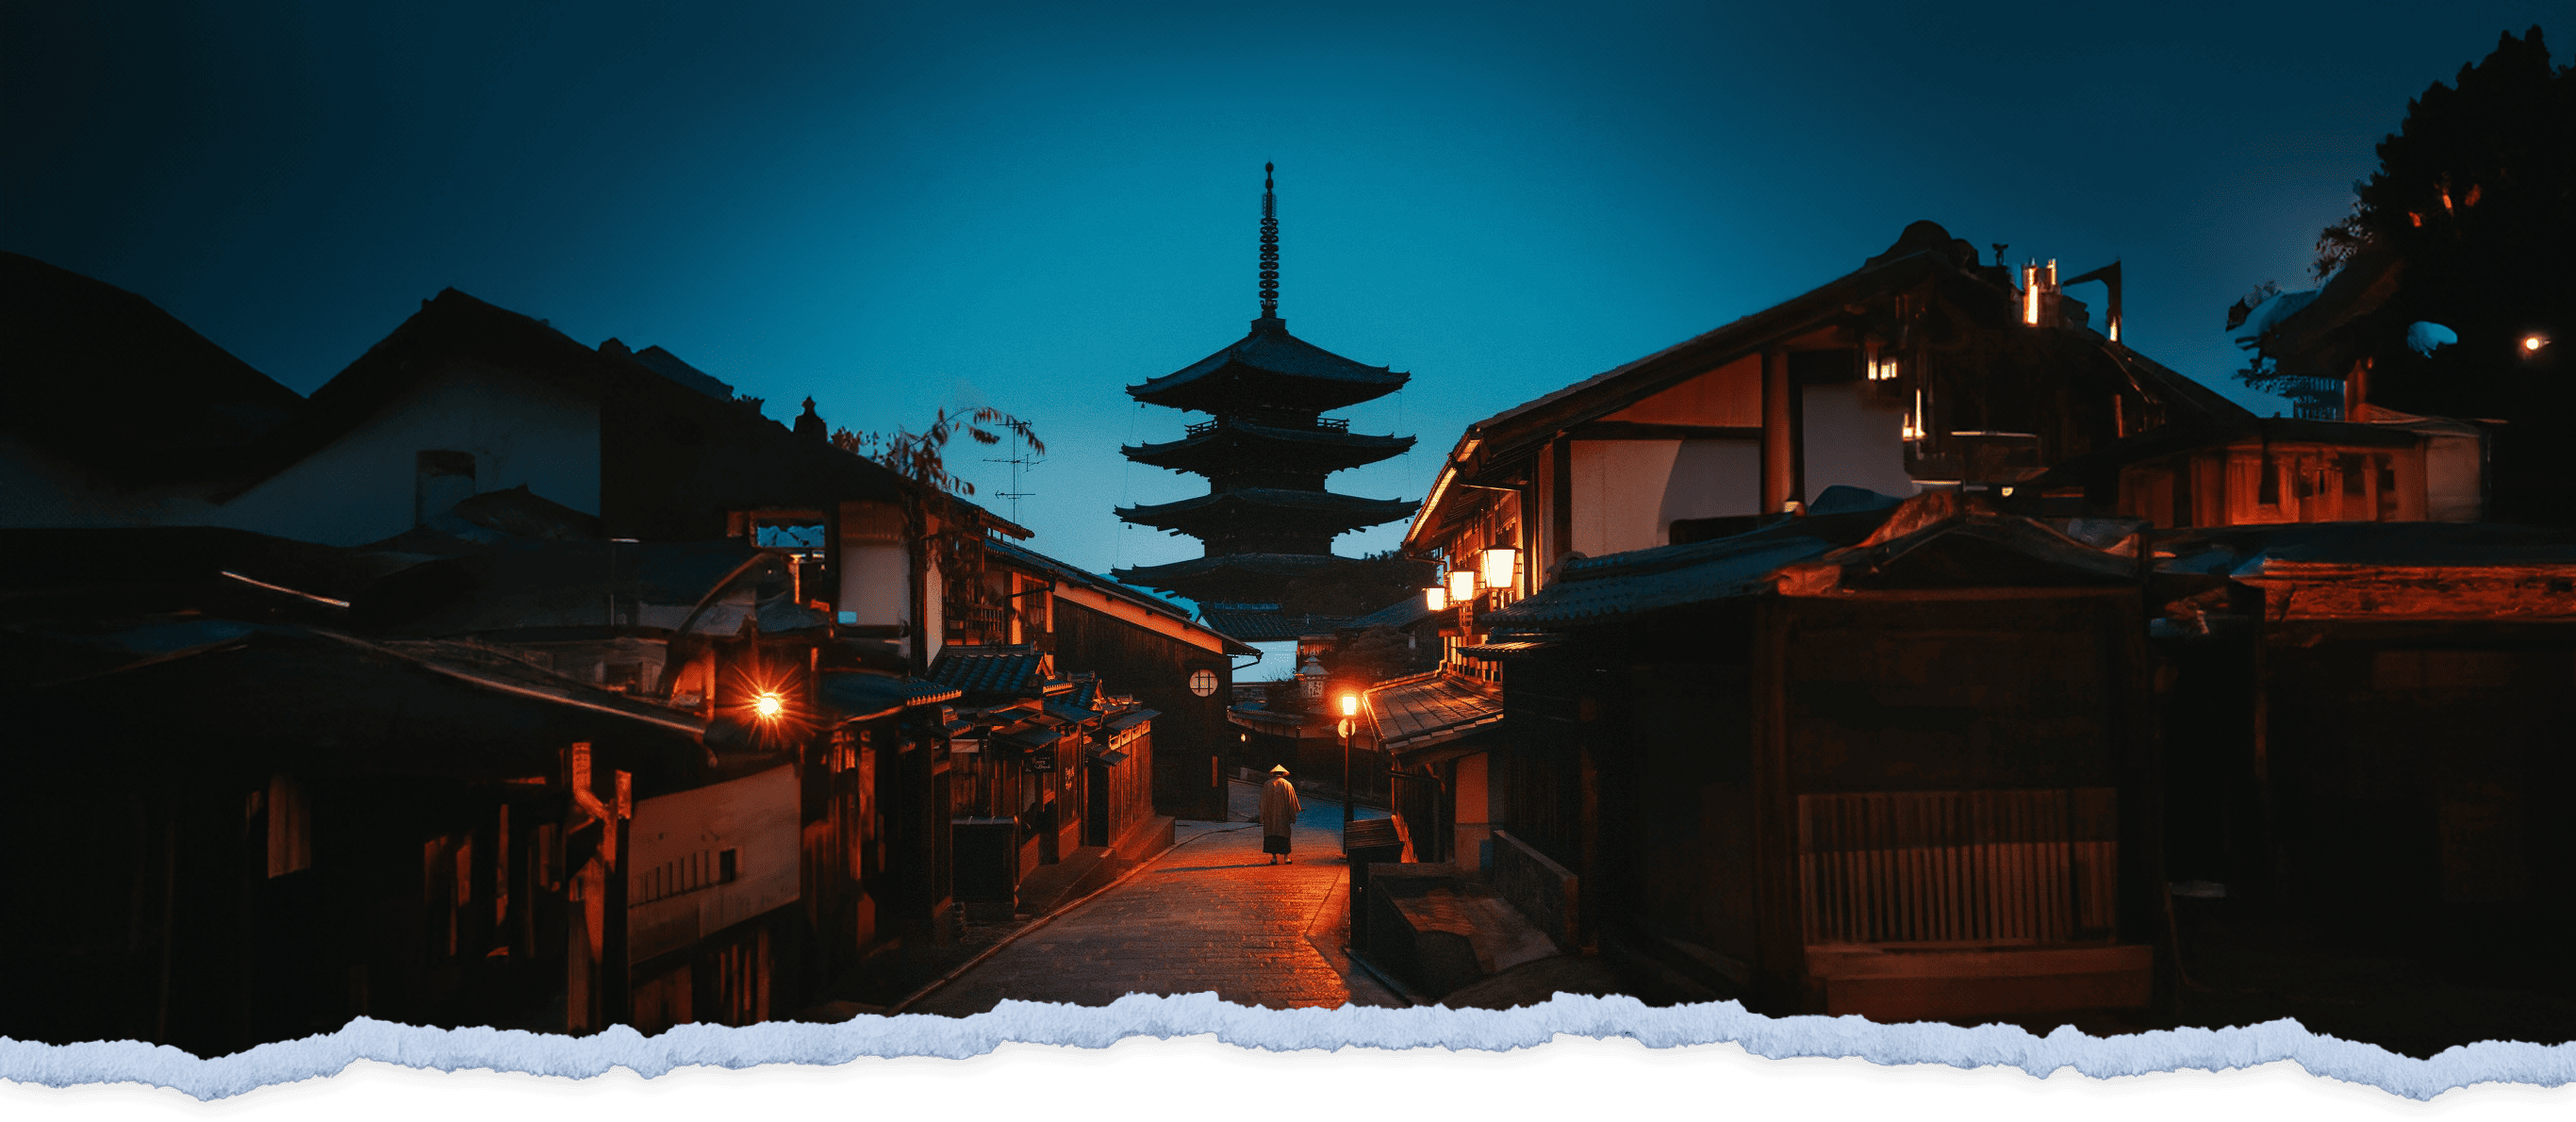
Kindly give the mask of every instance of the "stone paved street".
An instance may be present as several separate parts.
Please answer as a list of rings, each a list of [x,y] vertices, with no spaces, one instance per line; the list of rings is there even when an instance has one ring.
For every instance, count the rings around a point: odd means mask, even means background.
[[[1340,954],[1346,935],[1347,866],[1339,850],[1340,805],[1308,796],[1292,840],[1294,863],[1272,867],[1262,852],[1257,824],[1181,822],[1178,844],[1124,883],[1024,936],[905,1011],[960,1016],[988,1010],[1004,998],[1104,1005],[1131,992],[1166,994],[1212,992],[1237,1003],[1274,1007],[1404,1004]]]

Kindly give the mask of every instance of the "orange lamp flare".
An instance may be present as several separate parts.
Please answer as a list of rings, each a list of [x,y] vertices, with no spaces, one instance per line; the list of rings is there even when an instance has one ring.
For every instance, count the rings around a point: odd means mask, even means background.
[[[1359,699],[1355,693],[1343,693],[1340,698],[1342,715],[1346,717],[1355,716],[1358,711]]]
[[[784,701],[778,693],[765,691],[757,695],[753,702],[754,711],[762,720],[776,720],[784,713]]]

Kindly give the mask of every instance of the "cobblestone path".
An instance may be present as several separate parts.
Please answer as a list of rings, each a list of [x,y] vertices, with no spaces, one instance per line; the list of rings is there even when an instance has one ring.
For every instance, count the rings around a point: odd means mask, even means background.
[[[1339,850],[1340,806],[1308,797],[1292,839],[1294,863],[1272,866],[1261,851],[1258,825],[1182,821],[1175,846],[1125,882],[1014,942],[905,1011],[960,1016],[988,1010],[1005,998],[1102,1006],[1131,992],[1170,994],[1209,992],[1241,1004],[1274,1007],[1404,1004],[1342,955],[1347,929],[1347,865]]]

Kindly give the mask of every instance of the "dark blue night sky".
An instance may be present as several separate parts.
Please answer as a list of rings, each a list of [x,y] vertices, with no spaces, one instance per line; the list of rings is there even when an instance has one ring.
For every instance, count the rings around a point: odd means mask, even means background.
[[[290,388],[309,393],[445,286],[536,316],[584,343],[660,344],[789,417],[809,392],[836,426],[920,426],[940,405],[991,404],[1032,419],[1054,454],[1023,482],[1035,546],[1094,571],[1196,555],[1196,542],[1116,523],[1112,505],[1184,498],[1204,482],[1125,463],[1117,445],[1177,437],[1183,416],[1134,405],[1120,387],[1182,367],[1240,336],[1253,315],[1260,165],[1279,164],[1284,318],[1299,335],[1350,357],[1414,373],[1407,391],[1348,411],[1356,430],[1420,435],[1411,455],[1334,478],[1347,493],[1418,500],[1463,424],[1777,302],[1858,266],[1918,217],[2075,271],[2125,260],[2128,343],[2269,413],[2277,403],[2231,386],[2225,307],[2264,279],[2304,288],[2316,230],[2341,216],[2412,96],[2562,7],[2540,3],[2153,6],[1847,5],[970,5],[368,4],[159,6],[17,3],[0,16],[0,106],[6,106],[0,245],[138,292]],[[1341,539],[1344,554],[1391,547],[1402,523]],[[988,502],[1006,477],[975,463]]]

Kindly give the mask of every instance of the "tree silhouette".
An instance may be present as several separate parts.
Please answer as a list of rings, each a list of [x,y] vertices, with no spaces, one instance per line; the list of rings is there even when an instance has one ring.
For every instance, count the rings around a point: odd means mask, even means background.
[[[985,583],[986,555],[983,544],[990,529],[990,516],[976,508],[948,500],[950,496],[973,496],[976,487],[947,470],[943,454],[950,440],[961,432],[980,445],[996,445],[1006,432],[1021,437],[1033,455],[1043,455],[1046,449],[1029,422],[991,407],[980,407],[955,414],[940,409],[931,425],[918,433],[902,428],[881,432],[834,431],[830,440],[836,447],[885,467],[920,486],[914,498],[904,504],[907,535],[924,543],[928,562],[939,570],[944,591],[942,615],[953,631],[969,632],[984,641],[994,641],[1002,631],[1009,613],[1023,610],[1021,605],[998,595]]]
[[[2336,379],[2365,375],[2369,402],[2409,412],[2504,420],[2494,448],[2498,501],[2524,515],[2563,499],[2563,439],[2571,396],[2564,351],[2576,342],[2576,280],[2568,270],[2576,254],[2576,69],[2555,65],[2536,25],[2519,38],[2507,32],[2484,60],[2462,67],[2451,84],[2435,82],[2410,103],[2398,130],[2377,144],[2378,169],[2357,184],[2351,213],[2319,234],[2313,273],[2327,284],[2316,299],[2262,339],[2245,380],[2302,375]],[[2457,343],[2419,350],[2409,344],[2409,328],[2422,321],[2456,332]]]

